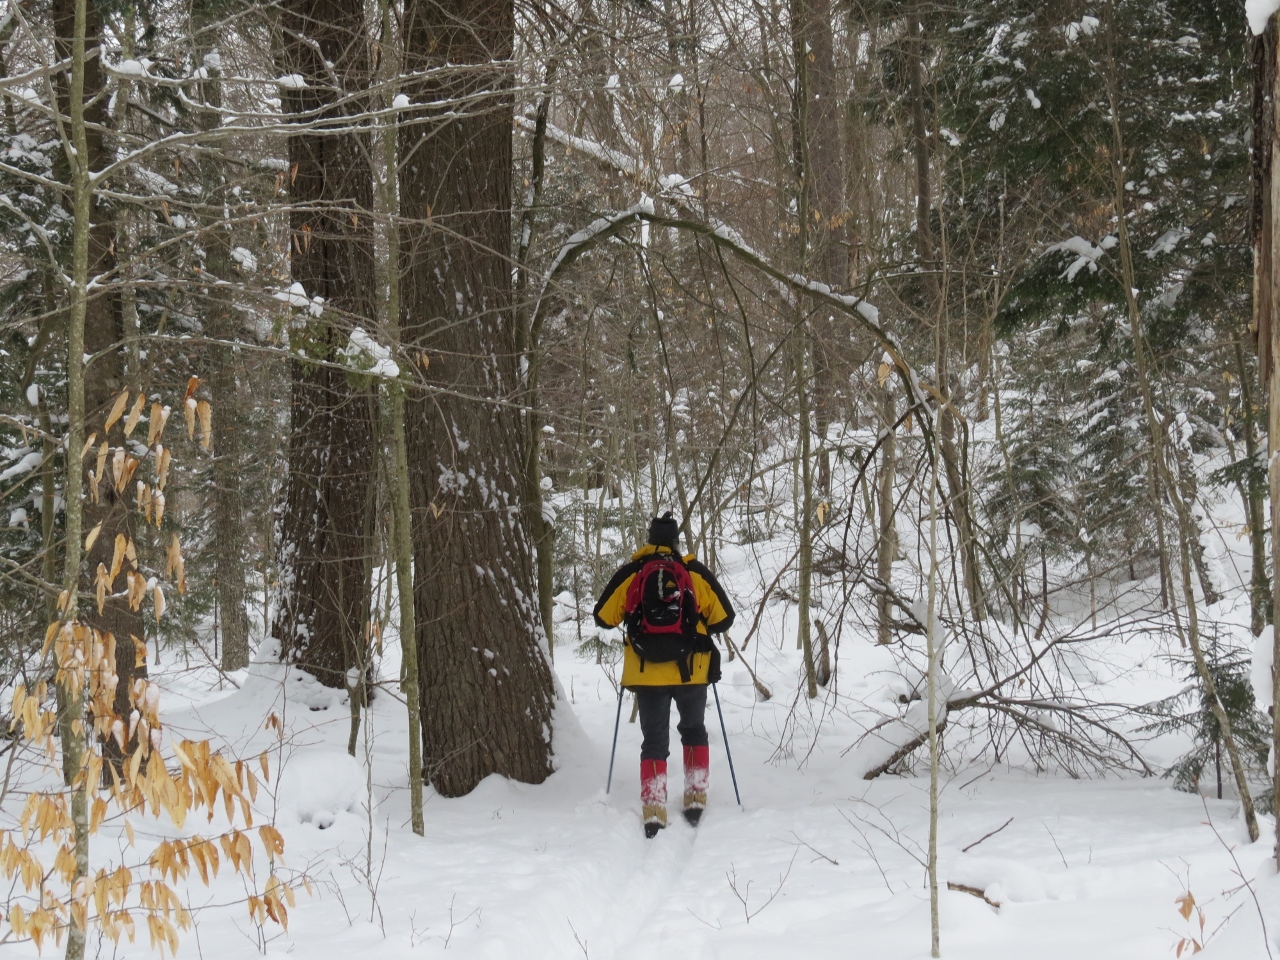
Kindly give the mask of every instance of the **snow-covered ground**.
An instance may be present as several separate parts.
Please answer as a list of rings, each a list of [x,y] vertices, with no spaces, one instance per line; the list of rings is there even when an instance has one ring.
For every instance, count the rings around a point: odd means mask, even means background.
[[[742,666],[728,663],[720,693],[744,805],[735,806],[720,730],[713,730],[711,807],[696,832],[679,819],[653,842],[643,839],[638,808],[638,729],[624,708],[612,793],[604,788],[617,701],[607,667],[575,656],[566,642],[556,663],[565,698],[556,717],[557,772],[539,787],[490,778],[465,799],[446,799],[427,793],[425,838],[409,831],[405,721],[401,704],[388,694],[377,698],[357,759],[347,757],[348,713],[336,694],[271,664],[255,665],[239,690],[211,692],[205,673],[166,674],[168,736],[217,737],[239,756],[270,748],[284,763],[257,804],[262,818],[274,817],[286,840],[285,866],[310,876],[313,894],[301,894],[286,931],[249,922],[243,881],[224,872],[211,886],[187,885],[197,927],[182,940],[182,957],[341,957],[628,958],[926,957],[929,949],[929,901],[923,865],[927,840],[927,778],[887,776],[864,782],[848,750],[862,726],[829,692],[815,705],[790,698],[799,664],[794,649],[767,648],[756,659],[760,674],[780,695],[759,702]],[[1086,780],[972,765],[945,773],[939,843],[942,953],[949,957],[1166,957],[1184,937],[1211,937],[1208,954],[1245,960],[1267,956],[1251,889],[1265,906],[1274,949],[1280,929],[1280,888],[1269,867],[1270,840],[1248,845],[1235,803],[1175,792],[1166,780],[1134,778]],[[874,646],[846,644],[838,666],[850,701],[882,685]],[[96,855],[118,857],[123,832],[109,822],[95,841]],[[139,850],[171,829],[147,820],[136,824]],[[1190,890],[1205,919],[1181,917],[1178,899]],[[187,823],[184,833],[212,832],[223,820]],[[272,711],[284,720],[284,737],[263,727]],[[117,951],[123,957],[148,953],[144,941]],[[678,796],[679,751],[672,758],[673,795]],[[982,891],[994,906],[947,883]],[[18,945],[10,955],[35,955],[31,945]],[[807,733],[825,710],[816,738]]]
[[[804,697],[794,603],[780,589],[765,602],[745,656],[774,697],[761,701],[742,662],[726,662],[719,692],[743,801],[736,806],[713,700],[710,709],[712,776],[709,810],[696,832],[679,818],[680,752],[673,732],[671,827],[651,842],[643,839],[639,810],[639,731],[625,699],[612,792],[604,790],[617,701],[614,666],[576,648],[594,629],[563,607],[554,661],[562,694],[555,718],[555,774],[537,787],[491,777],[465,798],[445,799],[427,790],[424,838],[409,830],[406,717],[396,693],[400,649],[392,631],[378,669],[384,683],[366,716],[356,758],[345,752],[351,723],[344,698],[261,651],[255,666],[229,683],[209,667],[191,667],[168,650],[153,671],[164,689],[162,712],[169,740],[210,738],[230,756],[250,758],[268,750],[273,775],[255,805],[255,825],[274,821],[286,840],[282,877],[310,883],[290,912],[288,929],[254,924],[245,903],[251,886],[225,869],[206,887],[193,877],[182,889],[196,926],[182,935],[180,956],[223,960],[267,956],[338,960],[354,955],[539,960],[634,958],[924,958],[929,954],[928,787],[924,764],[867,782],[862,775],[878,748],[864,734],[878,722],[904,715],[923,640],[880,647],[852,607],[843,614],[834,680],[813,702]],[[1056,766],[1037,775],[1015,741],[996,764],[983,744],[983,713],[954,714],[946,730],[939,845],[942,955],[993,960],[1164,957],[1207,941],[1207,956],[1253,960],[1280,953],[1280,885],[1270,861],[1274,823],[1263,817],[1261,842],[1249,844],[1236,802],[1175,791],[1169,780],[1128,774],[1077,780]],[[1170,625],[1133,617],[1151,602],[1154,584],[1136,582],[1098,594],[1101,621],[1114,623],[1079,649],[1063,646],[1052,662],[1067,686],[1099,702],[1147,704],[1186,686],[1184,654]],[[1248,642],[1247,556],[1236,509],[1224,503],[1206,557],[1228,599],[1201,613],[1202,624],[1239,645]],[[780,539],[721,548],[715,566],[739,611],[732,637],[742,645],[773,577],[792,552]],[[216,835],[229,826],[220,808],[210,822],[191,817],[180,831],[165,822],[133,817],[136,845],[128,850],[122,823],[109,818],[92,842],[93,865],[140,864],[163,836]],[[1152,766],[1162,769],[1188,748],[1183,737],[1141,734],[1142,719],[1120,718]],[[1039,640],[1089,624],[1088,594],[1060,592]],[[24,792],[55,783],[51,770],[15,764],[3,825],[12,824]],[[143,927],[137,944],[90,943],[91,956],[152,956]],[[893,577],[906,596],[923,597],[918,565],[903,562]],[[829,584],[814,598],[832,624],[839,593]],[[33,944],[13,944],[6,955],[36,956]],[[255,841],[259,886],[268,865]],[[904,543],[923,539],[902,520]]]

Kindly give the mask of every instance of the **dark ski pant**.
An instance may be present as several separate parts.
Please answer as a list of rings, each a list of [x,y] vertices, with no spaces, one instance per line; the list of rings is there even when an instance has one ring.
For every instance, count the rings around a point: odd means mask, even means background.
[[[670,727],[670,706],[674,699],[679,715],[677,727],[683,746],[707,746],[709,742],[704,719],[707,697],[707,687],[704,683],[687,685],[642,687],[634,688],[638,706],[639,717],[643,738],[641,753],[641,760],[666,760],[669,755]]]

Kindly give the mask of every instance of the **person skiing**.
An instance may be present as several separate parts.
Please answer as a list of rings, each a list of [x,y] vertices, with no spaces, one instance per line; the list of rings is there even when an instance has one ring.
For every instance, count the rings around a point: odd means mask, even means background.
[[[641,796],[645,836],[651,839],[667,825],[666,773],[670,736],[670,707],[673,700],[677,706],[685,777],[683,815],[695,827],[708,800],[709,742],[704,717],[707,701],[707,685],[720,679],[719,653],[710,637],[728,630],[736,617],[731,603],[713,573],[691,554],[683,556],[678,551],[679,528],[670,511],[651,520],[647,541],[610,579],[593,610],[596,624],[604,629],[626,624],[622,686],[636,695],[643,740],[641,750]]]

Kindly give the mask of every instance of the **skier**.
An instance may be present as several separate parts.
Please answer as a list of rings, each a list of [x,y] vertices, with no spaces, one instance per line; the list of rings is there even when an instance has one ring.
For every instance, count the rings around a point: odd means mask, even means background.
[[[708,736],[704,720],[708,685],[720,679],[720,656],[710,636],[728,631],[734,620],[733,607],[712,572],[692,555],[681,556],[678,550],[679,527],[670,512],[651,520],[647,542],[611,578],[593,609],[597,626],[610,629],[626,623],[622,686],[636,695],[643,739],[641,751],[641,794],[645,836],[651,839],[667,825],[666,773],[670,734],[670,705],[674,699],[680,717],[677,727],[682,742],[685,779],[683,810],[685,820],[696,827],[706,804],[709,767]]]

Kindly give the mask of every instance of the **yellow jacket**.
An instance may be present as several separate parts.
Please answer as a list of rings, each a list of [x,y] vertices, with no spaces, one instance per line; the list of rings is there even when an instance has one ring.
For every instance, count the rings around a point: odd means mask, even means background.
[[[690,683],[706,685],[713,652],[709,636],[727,631],[733,623],[735,615],[731,604],[712,572],[691,554],[683,557],[683,561],[693,583],[700,616],[697,628],[699,634],[707,637],[707,650],[693,653]],[[615,628],[624,621],[627,590],[646,559],[656,553],[673,553],[668,547],[646,544],[633,554],[631,561],[619,568],[604,589],[594,609],[594,620],[601,628]],[[682,681],[678,664],[674,662],[642,662],[627,639],[625,643],[622,683],[623,687],[680,685]]]

